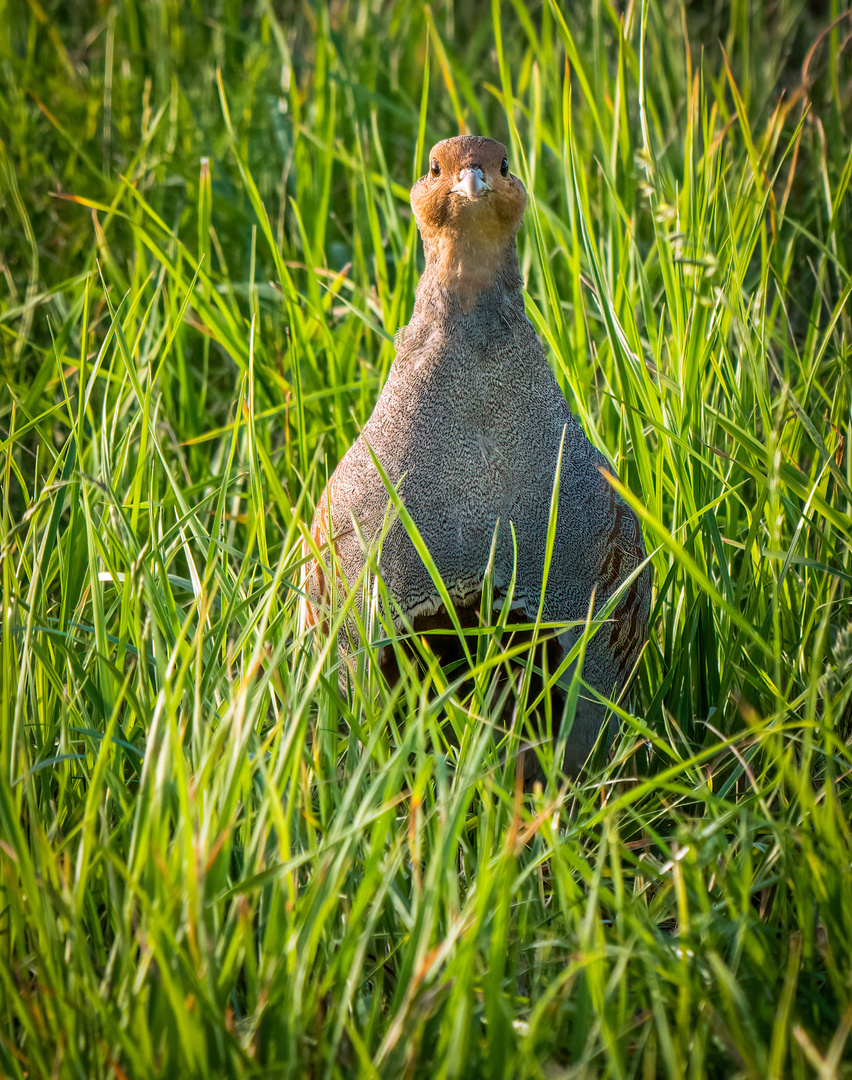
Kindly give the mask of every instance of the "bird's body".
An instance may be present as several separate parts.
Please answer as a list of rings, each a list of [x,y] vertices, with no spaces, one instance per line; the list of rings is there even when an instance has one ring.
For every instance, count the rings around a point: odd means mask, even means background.
[[[588,441],[564,398],[524,308],[514,240],[527,197],[522,184],[509,174],[501,143],[464,136],[433,148],[431,172],[414,186],[412,200],[428,258],[411,322],[397,337],[398,353],[371,418],[335,471],[317,509],[312,530],[319,545],[333,543],[344,589],[364,567],[365,547],[383,531],[389,506],[389,495],[372,459],[375,454],[413,519],[458,610],[479,609],[483,578],[496,532],[494,602],[500,606],[514,577],[512,607],[524,621],[535,622],[541,597],[551,499],[562,444],[555,540],[541,615],[548,622],[586,620],[593,591],[599,609],[646,557],[637,520],[607,481],[608,462]],[[610,618],[589,643],[583,665],[583,679],[608,698],[623,687],[645,638],[651,586],[646,568],[624,592]],[[393,599],[410,622],[432,627],[446,614],[441,597],[401,521],[395,519],[384,532],[379,570]],[[579,769],[598,733],[605,710],[589,700],[578,711],[569,743],[568,768]],[[328,565],[314,564],[305,584],[315,611],[327,596]],[[581,631],[568,628],[559,640],[564,655]]]

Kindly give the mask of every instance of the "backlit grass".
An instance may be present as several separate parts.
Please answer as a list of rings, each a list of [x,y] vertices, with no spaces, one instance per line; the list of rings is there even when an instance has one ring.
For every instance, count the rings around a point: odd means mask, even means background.
[[[0,16],[0,1072],[11,1077],[827,1077],[852,1075],[852,796],[852,220],[852,22],[839,5],[630,3],[306,4],[34,3]],[[301,544],[322,486],[370,413],[394,354],[393,333],[408,320],[422,257],[406,194],[432,143],[464,129],[502,139],[532,198],[519,242],[528,306],[568,399],[592,440],[611,458],[641,519],[655,577],[651,635],[610,758],[599,748],[578,784],[560,779],[549,744],[539,747],[547,784],[524,798],[515,759],[534,696],[522,693],[513,731],[502,732],[494,636],[470,635],[473,683],[423,657],[389,690],[370,661],[389,632],[376,605],[351,696],[338,691],[336,644],[299,628]]]

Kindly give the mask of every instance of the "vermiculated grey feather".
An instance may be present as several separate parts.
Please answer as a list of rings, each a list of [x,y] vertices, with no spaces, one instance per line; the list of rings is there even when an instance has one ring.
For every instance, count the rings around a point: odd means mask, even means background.
[[[505,169],[506,148],[494,141],[465,136],[439,143],[431,152],[430,172],[415,184],[411,196],[428,259],[411,322],[397,337],[398,353],[372,415],[334,473],[317,509],[312,528],[319,545],[332,541],[345,582],[353,582],[363,570],[366,546],[377,538],[385,522],[390,498],[369,451],[378,459],[416,525],[458,610],[478,606],[495,529],[498,533],[494,573],[495,603],[499,605],[516,570],[513,608],[534,622],[540,604],[551,496],[564,432],[555,538],[542,615],[547,622],[586,620],[593,591],[597,612],[646,557],[637,519],[605,478],[610,463],[590,444],[559,388],[524,307],[515,240],[527,198],[522,183]],[[650,570],[646,566],[622,595],[610,617],[587,645],[582,678],[606,697],[621,691],[646,638],[651,586]],[[410,621],[442,614],[444,605],[402,522],[392,521],[382,542],[380,572],[389,592]],[[565,765],[572,772],[580,768],[596,738],[606,711],[596,701],[582,700],[571,731]],[[315,618],[328,595],[326,566],[313,565],[305,579]],[[580,631],[567,629],[559,640],[565,655]],[[510,522],[517,536],[516,569]]]

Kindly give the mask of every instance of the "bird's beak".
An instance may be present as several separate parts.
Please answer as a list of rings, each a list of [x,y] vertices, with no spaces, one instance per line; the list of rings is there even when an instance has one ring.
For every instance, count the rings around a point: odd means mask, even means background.
[[[491,188],[484,179],[481,168],[476,167],[460,170],[458,181],[450,191],[465,195],[470,201],[475,201],[491,190]]]

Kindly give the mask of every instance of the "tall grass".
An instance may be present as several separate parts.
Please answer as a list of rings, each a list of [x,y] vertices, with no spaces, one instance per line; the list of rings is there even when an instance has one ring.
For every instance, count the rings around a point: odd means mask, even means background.
[[[293,5],[125,3],[7,7],[0,25],[0,342],[0,1071],[9,1076],[828,1077],[852,1075],[852,886],[849,814],[852,719],[852,291],[850,15],[793,0],[683,8],[670,0],[614,4]],[[327,476],[369,415],[410,309],[421,256],[406,194],[430,144],[464,128],[504,139],[532,197],[520,243],[528,306],[568,398],[592,439],[610,456],[641,519],[656,578],[651,637],[610,759],[599,749],[577,784],[561,781],[549,745],[538,748],[548,783],[525,798],[514,765],[525,707],[508,735],[495,728],[494,641],[472,637],[473,687],[424,656],[389,690],[364,652],[351,699],[339,694],[334,640],[299,630],[298,579],[306,526]]]

